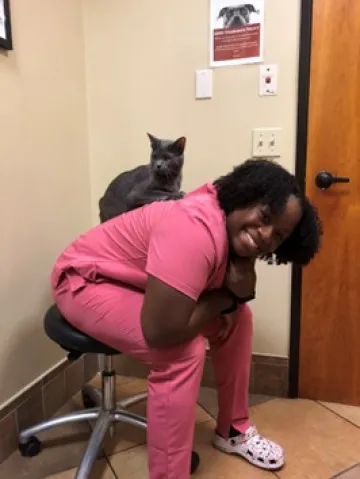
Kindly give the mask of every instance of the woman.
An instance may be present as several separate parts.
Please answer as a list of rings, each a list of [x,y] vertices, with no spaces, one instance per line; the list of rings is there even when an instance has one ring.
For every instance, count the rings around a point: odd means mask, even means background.
[[[316,212],[302,193],[294,177],[278,164],[265,160],[249,160],[229,174],[190,193],[183,200],[154,203],[128,213],[95,227],[75,240],[60,256],[52,273],[52,286],[57,304],[64,316],[78,329],[112,347],[151,365],[148,383],[148,446],[150,479],[184,479],[189,477],[197,398],[202,374],[205,355],[204,336],[209,340],[219,396],[219,413],[213,444],[223,452],[239,455],[256,466],[270,470],[279,469],[284,463],[284,455],[280,446],[260,436],[249,418],[248,399],[252,344],[252,316],[246,301],[254,297],[256,279],[254,267],[256,258],[273,259],[279,264],[290,262],[306,266],[318,251],[321,229]]]

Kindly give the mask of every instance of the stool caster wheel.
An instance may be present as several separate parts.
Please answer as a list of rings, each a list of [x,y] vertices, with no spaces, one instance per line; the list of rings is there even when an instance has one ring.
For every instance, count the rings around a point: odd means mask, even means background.
[[[88,395],[83,391],[81,393],[83,405],[85,409],[91,409],[96,407],[96,405],[90,396]]]
[[[40,441],[34,436],[33,436],[28,439],[26,443],[19,443],[19,448],[20,454],[24,457],[33,457],[37,455],[41,452],[42,446]]]

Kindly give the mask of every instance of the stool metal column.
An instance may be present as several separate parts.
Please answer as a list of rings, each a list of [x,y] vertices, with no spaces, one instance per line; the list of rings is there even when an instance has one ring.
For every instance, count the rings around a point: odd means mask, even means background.
[[[101,405],[98,418],[77,472],[75,479],[87,479],[97,457],[105,436],[108,431],[112,438],[115,434],[115,422],[124,422],[146,429],[146,420],[141,416],[127,412],[123,409],[117,409],[116,396],[116,391],[115,372],[112,365],[112,356],[104,356],[104,368],[102,372],[102,384]],[[88,385],[84,392],[91,397],[95,397],[91,389]],[[130,398],[130,403],[128,400],[128,406],[138,402],[140,395],[135,398]],[[142,401],[147,395],[142,394]],[[135,399],[132,403],[131,399]]]

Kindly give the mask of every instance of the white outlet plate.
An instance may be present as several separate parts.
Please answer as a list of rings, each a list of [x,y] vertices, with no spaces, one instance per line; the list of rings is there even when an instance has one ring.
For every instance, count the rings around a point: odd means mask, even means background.
[[[253,130],[253,131],[252,157],[277,157],[281,156],[281,138],[282,128],[258,128]]]
[[[278,65],[260,65],[259,88],[259,96],[272,96],[277,95],[278,89]]]

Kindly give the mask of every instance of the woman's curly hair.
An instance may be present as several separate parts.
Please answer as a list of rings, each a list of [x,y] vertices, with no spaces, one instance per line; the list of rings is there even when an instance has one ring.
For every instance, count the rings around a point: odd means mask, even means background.
[[[271,214],[277,215],[282,213],[290,196],[294,195],[299,199],[302,209],[302,216],[300,221],[290,237],[285,240],[273,254],[263,256],[262,258],[270,263],[282,264],[291,263],[303,266],[308,264],[314,257],[320,248],[320,241],[322,234],[322,226],[316,210],[302,191],[295,177],[276,162],[265,159],[249,159],[239,166],[235,167],[232,172],[218,179],[214,183],[217,190],[218,202],[227,216],[235,210],[247,208],[259,204],[269,207]]]

